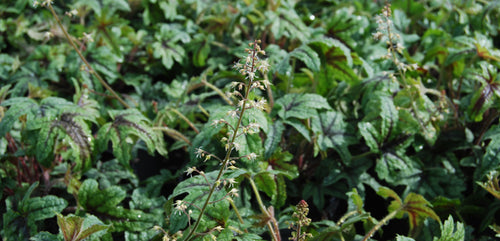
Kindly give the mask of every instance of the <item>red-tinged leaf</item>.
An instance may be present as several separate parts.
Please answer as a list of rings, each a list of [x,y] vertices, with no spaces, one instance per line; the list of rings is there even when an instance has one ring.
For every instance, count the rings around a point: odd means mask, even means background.
[[[436,220],[436,221],[440,222],[440,218],[434,211],[431,207],[431,205],[422,195],[411,193],[404,199],[404,211],[408,213],[409,217],[410,229],[410,234],[414,234],[416,229],[425,219],[429,217]]]
[[[377,190],[377,194],[385,198],[392,197],[390,198],[396,199],[394,200],[400,204],[400,205],[403,204],[401,199],[397,193],[391,189],[386,187],[382,187],[384,186],[380,187],[378,191]]]

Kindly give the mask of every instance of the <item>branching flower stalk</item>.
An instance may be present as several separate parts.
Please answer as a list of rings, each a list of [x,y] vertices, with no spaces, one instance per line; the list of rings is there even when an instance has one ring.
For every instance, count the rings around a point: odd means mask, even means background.
[[[382,11],[382,13],[376,16],[375,19],[378,26],[377,28],[377,32],[372,35],[375,40],[381,40],[386,39],[386,43],[388,46],[387,51],[387,55],[383,56],[384,59],[390,59],[396,66],[399,75],[402,81],[401,86],[408,89],[411,87],[408,83],[406,79],[406,71],[411,70],[415,70],[419,67],[416,63],[412,64],[407,64],[398,59],[398,53],[402,53],[404,49],[404,45],[400,42],[401,36],[398,34],[393,32],[393,22],[391,18],[392,15],[390,3],[387,2]],[[410,99],[412,108],[416,118],[422,130],[426,130],[422,120],[419,118],[413,95],[412,96],[411,91],[409,95]],[[394,81],[398,81],[394,74],[389,74],[389,77]]]
[[[240,99],[236,106],[235,110],[228,112],[228,117],[238,119],[234,126],[224,119],[214,121],[213,125],[224,124],[230,128],[229,135],[221,140],[225,142],[226,152],[224,158],[219,158],[199,148],[196,153],[200,157],[204,157],[206,161],[212,158],[217,159],[221,165],[214,183],[209,183],[210,189],[201,209],[198,217],[185,239],[187,241],[192,239],[202,219],[208,204],[215,202],[211,200],[212,196],[217,188],[222,182],[221,180],[222,176],[228,168],[236,168],[232,165],[236,163],[235,159],[246,158],[253,160],[258,156],[253,153],[237,158],[231,157],[233,150],[239,151],[240,147],[236,142],[236,138],[242,135],[254,133],[260,127],[255,123],[251,123],[247,126],[243,126],[242,122],[246,109],[253,108],[264,109],[265,100],[256,101],[248,99],[251,91],[255,89],[263,89],[270,84],[267,78],[261,81],[257,79],[257,72],[259,71],[264,73],[268,71],[269,67],[267,60],[260,59],[258,55],[265,55],[265,51],[260,48],[259,42],[261,41],[257,40],[249,44],[252,49],[246,49],[247,55],[234,65],[234,68],[238,70],[245,78],[245,82],[232,82],[232,87],[236,89],[232,94]],[[232,188],[230,192],[233,196],[237,195],[237,189]],[[191,173],[196,169],[191,168],[186,172]]]
[[[105,81],[92,67],[83,55],[79,49],[73,41],[69,34],[64,27],[57,14],[52,6],[53,2],[50,0],[44,0],[40,3],[36,0],[32,3],[34,7],[40,5],[49,9],[65,37],[84,63],[89,72],[96,77],[101,84],[111,93],[113,97],[117,99],[123,106],[127,108],[131,108]],[[91,42],[92,40],[90,34],[84,33],[84,40]]]

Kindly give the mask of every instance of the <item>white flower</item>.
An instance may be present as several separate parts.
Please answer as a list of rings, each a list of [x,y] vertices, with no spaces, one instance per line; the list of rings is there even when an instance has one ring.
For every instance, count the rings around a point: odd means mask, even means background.
[[[65,13],[66,15],[70,17],[75,16],[79,13],[78,12],[76,9],[74,9],[70,11]]]
[[[197,158],[203,157],[205,154],[206,153],[202,150],[204,149],[198,148],[197,148],[195,153]]]
[[[48,40],[49,39],[53,37],[54,35],[53,36],[52,32],[48,31],[44,33],[44,39]]]
[[[83,36],[83,40],[86,42],[91,43],[89,42],[94,42],[94,41],[91,34],[85,33],[84,31]]]
[[[213,229],[219,232],[220,232],[225,229],[220,226],[217,226]]]
[[[175,204],[174,205],[177,213],[178,211],[179,215],[187,209],[187,207],[182,200],[177,200]]]
[[[239,143],[235,142],[234,141],[233,146],[235,149],[235,150],[239,151],[241,147],[241,145]]]
[[[255,72],[248,72],[247,75],[246,79],[250,79],[250,81],[253,81],[255,78],[256,77]]]
[[[414,63],[409,65],[409,69],[414,70],[418,69],[419,67],[417,63]]]
[[[229,187],[233,187],[235,183],[236,184],[237,183],[234,178],[228,178],[227,181],[229,185]]]
[[[254,161],[257,157],[257,155],[256,154],[252,152],[253,153],[248,154],[247,157],[249,160]]]
[[[238,189],[234,188],[232,188],[229,192],[228,194],[233,197],[237,197],[239,196],[238,191]]]
[[[194,172],[197,171],[196,167],[190,167],[185,171],[186,173],[186,175],[190,175]]]
[[[259,63],[258,67],[259,71],[264,72],[264,73],[268,71],[269,71],[270,64],[268,62],[266,58],[265,60],[263,60],[259,61]]]
[[[54,1],[48,0],[44,0],[41,4],[41,6],[48,6],[54,3],[52,2]]]

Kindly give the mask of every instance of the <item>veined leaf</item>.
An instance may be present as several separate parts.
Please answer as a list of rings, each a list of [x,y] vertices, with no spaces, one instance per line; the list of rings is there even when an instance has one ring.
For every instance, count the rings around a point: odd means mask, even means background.
[[[174,61],[181,63],[186,52],[185,51],[181,44],[176,43],[180,40],[184,43],[191,41],[191,37],[186,33],[179,30],[179,26],[175,25],[162,24],[159,31],[155,35],[156,42],[152,45],[154,52],[154,58],[162,58],[162,64],[168,69],[172,68]]]
[[[431,204],[421,195],[413,193],[408,194],[403,201],[396,192],[386,187],[380,187],[377,194],[385,198],[390,197],[394,199],[389,206],[388,209],[389,212],[397,212],[395,218],[402,218],[404,213],[408,214],[410,226],[410,234],[414,236],[417,226],[421,225],[424,220],[429,217],[436,220],[436,221],[440,222],[439,216],[435,213],[431,207]]]
[[[415,234],[417,226],[421,225],[424,220],[429,217],[439,222],[440,222],[440,218],[433,210],[430,203],[421,195],[413,193],[409,193],[406,197],[404,201],[404,210],[408,213],[409,217],[410,229],[410,234]]]
[[[306,26],[293,8],[292,4],[287,2],[283,2],[281,7],[274,11],[267,11],[264,13],[266,21],[265,24],[270,25],[271,33],[278,39],[284,37],[291,39],[297,38],[302,42],[306,42],[310,35],[310,29]]]
[[[78,197],[79,205],[86,209],[90,211],[94,210],[100,212],[105,212],[109,209],[114,208],[124,200],[126,196],[126,192],[121,188],[117,186],[112,186],[107,188],[103,190],[99,190],[97,181],[93,179],[87,179],[82,183],[78,192]]]
[[[149,228],[161,221],[161,217],[157,217],[152,214],[146,213],[140,210],[136,210],[126,209],[119,205],[126,197],[126,192],[118,186],[111,186],[102,190],[98,189],[98,183],[93,179],[87,179],[82,183],[78,192],[78,203],[88,212],[105,217],[103,221],[112,223],[112,231],[142,231],[145,229]]]
[[[60,228],[66,241],[79,241],[83,240],[87,238],[91,235],[97,233],[101,231],[109,229],[110,225],[105,225],[98,219],[93,216],[89,216],[92,218],[86,218],[70,215],[65,217],[61,214],[57,214],[57,221]],[[83,223],[87,220],[86,225]],[[93,238],[96,238],[95,234]],[[103,233],[101,233],[100,237]]]
[[[342,114],[338,112],[332,111],[328,111],[319,113],[312,121],[312,128],[318,137],[318,144],[321,150],[325,150],[328,148],[333,148],[345,162],[349,162],[351,158],[351,155],[348,149],[348,145],[353,142],[354,137],[349,133],[347,124],[344,122]]]
[[[126,110],[110,110],[109,113],[113,119],[113,123],[107,123],[101,127],[97,134],[97,138],[100,148],[106,148],[109,140],[111,140],[113,145],[113,153],[123,165],[128,166],[129,164],[131,147],[137,141],[131,138],[133,137],[137,137],[144,141],[150,153],[153,153],[155,150],[162,155],[166,155],[167,153],[163,139],[163,134],[159,131],[154,131],[150,126],[150,121],[136,109],[130,109]]]
[[[62,139],[66,137],[70,145],[71,149],[70,151],[74,153],[74,159],[77,165],[76,165],[75,169],[79,169],[82,164],[88,164],[93,148],[93,140],[91,131],[84,119],[82,115],[74,113],[62,113],[60,117],[52,121],[47,120],[40,130],[36,146],[37,154],[37,159],[46,166],[50,166],[50,158],[48,161],[47,158],[53,152],[53,148],[57,138]]]
[[[320,70],[321,64],[320,60],[318,55],[313,49],[306,45],[303,45],[298,48],[294,49],[289,55],[298,59],[302,61],[311,71],[316,72]]]
[[[283,131],[285,129],[282,121],[278,120],[273,123],[269,123],[267,137],[264,143],[264,158],[267,159],[271,157],[271,156],[275,151],[281,141]]]
[[[267,194],[268,197],[272,197],[277,191],[277,187],[276,183],[274,179],[274,175],[268,172],[262,172],[257,174],[251,179],[254,179],[256,186],[257,184],[258,189],[262,191]]]
[[[325,98],[319,95],[315,94],[287,94],[275,102],[275,108],[279,108],[276,113],[283,119],[295,118],[300,119],[307,119],[317,115],[316,109],[331,109]]]
[[[15,240],[23,240],[34,234],[37,229],[36,222],[51,218],[64,209],[68,205],[67,201],[61,198],[51,195],[40,197],[30,197],[35,188],[38,187],[39,183],[35,181],[27,190],[22,200],[16,204],[12,203],[15,202],[13,196],[9,197],[6,201],[6,208],[7,212],[3,214],[3,223],[4,227],[3,234],[6,241]]]
[[[14,124],[20,116],[24,115],[29,114],[28,119],[33,119],[36,112],[37,107],[38,109],[38,105],[33,99],[22,97],[16,97],[5,100],[0,104],[3,106],[11,106],[4,114],[1,120],[0,125],[0,135],[2,138],[5,134],[11,130]]]

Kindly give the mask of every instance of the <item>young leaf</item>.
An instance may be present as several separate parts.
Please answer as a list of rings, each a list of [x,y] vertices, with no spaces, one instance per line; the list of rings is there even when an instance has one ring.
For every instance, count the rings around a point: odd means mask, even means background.
[[[408,213],[409,217],[410,229],[410,235],[414,235],[417,227],[421,225],[424,220],[429,217],[439,222],[440,222],[440,219],[431,207],[430,208],[431,204],[422,196],[418,194],[413,193],[409,193],[406,197],[404,201],[403,207],[404,211]]]
[[[435,237],[434,236],[433,241],[461,241],[465,239],[465,233],[464,224],[460,222],[456,222],[456,225],[455,223],[452,216],[450,215],[446,221],[445,220],[444,225],[441,225],[441,237],[439,238]]]
[[[154,58],[161,58],[163,66],[167,69],[171,69],[175,61],[180,63],[185,55],[185,51],[182,45],[177,43],[180,40],[184,44],[191,41],[191,37],[186,33],[180,30],[178,25],[161,24],[159,32],[158,30],[155,35],[156,42],[153,43],[152,47],[154,50]]]
[[[67,216],[65,217],[61,214],[57,214],[57,222],[64,237],[65,241],[79,241],[83,240],[87,238],[91,235],[98,232],[109,229],[110,225],[105,225],[96,218],[93,218],[98,221],[91,224],[84,225],[84,221],[91,219],[89,218],[84,218],[72,215]],[[83,227],[87,225],[89,227]]]

